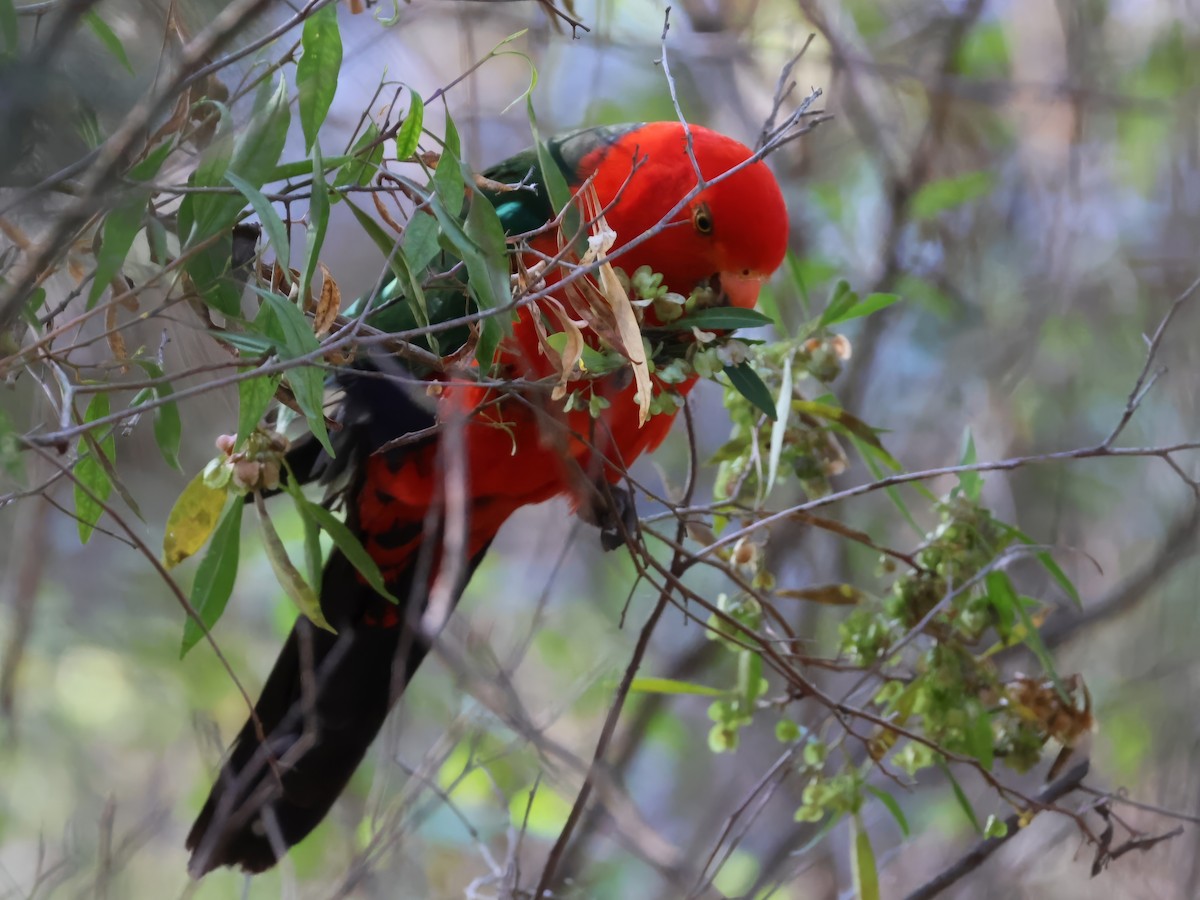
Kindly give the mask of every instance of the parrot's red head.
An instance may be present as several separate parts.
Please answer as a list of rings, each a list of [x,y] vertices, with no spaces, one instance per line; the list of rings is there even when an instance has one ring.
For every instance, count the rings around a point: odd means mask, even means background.
[[[581,168],[594,174],[594,185],[602,206],[613,204],[606,214],[608,225],[618,234],[610,257],[628,273],[645,264],[663,275],[666,286],[684,295],[715,274],[732,304],[749,308],[755,304],[761,284],[780,266],[786,253],[788,232],[787,210],[777,181],[764,163],[759,161],[704,189],[654,235],[624,253],[621,247],[650,230],[697,185],[695,170],[687,153],[685,128],[678,122],[655,122],[637,127],[586,157]],[[694,155],[705,179],[713,179],[751,158],[752,152],[739,142],[701,126],[690,126]]]

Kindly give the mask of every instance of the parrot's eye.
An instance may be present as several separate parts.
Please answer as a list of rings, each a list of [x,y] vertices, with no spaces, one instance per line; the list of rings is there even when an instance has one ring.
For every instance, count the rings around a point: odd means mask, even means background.
[[[713,227],[712,216],[706,204],[700,204],[694,208],[692,216],[692,221],[695,228],[699,233],[706,235],[712,233]]]

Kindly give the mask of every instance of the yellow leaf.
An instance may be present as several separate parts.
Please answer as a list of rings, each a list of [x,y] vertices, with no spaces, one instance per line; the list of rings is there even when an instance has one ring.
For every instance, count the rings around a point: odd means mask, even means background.
[[[274,528],[260,494],[255,493],[255,504],[261,523],[265,549],[270,563],[280,585],[297,606],[301,613],[317,626],[325,630],[337,633],[324,617],[317,594],[291,562],[284,545]]]
[[[226,501],[227,491],[223,488],[213,488],[205,485],[203,470],[193,478],[176,501],[168,517],[163,543],[163,563],[169,570],[199,550],[205,543],[215,528]]]

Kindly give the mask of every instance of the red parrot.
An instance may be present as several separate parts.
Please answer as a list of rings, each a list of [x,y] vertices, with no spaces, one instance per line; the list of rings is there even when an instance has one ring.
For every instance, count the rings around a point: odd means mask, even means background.
[[[322,458],[314,441],[298,445],[290,456],[293,476],[303,481],[316,475],[341,481],[346,523],[378,565],[397,604],[376,593],[337,549],[326,562],[320,592],[321,610],[337,634],[298,619],[254,707],[266,744],[252,719],[244,725],[187,840],[194,878],[225,864],[260,873],[321,822],[346,784],[429,648],[431,636],[425,616],[432,590],[448,614],[502,524],[520,507],[566,494],[591,520],[607,526],[607,539],[620,534],[633,508],[611,486],[641,453],[658,447],[674,416],[663,412],[642,423],[630,366],[590,379],[587,389],[609,403],[596,418],[586,409],[568,411],[544,389],[484,386],[465,379],[439,384],[436,410],[428,410],[387,374],[398,362],[380,359],[340,379],[342,395],[337,459]],[[547,142],[548,152],[574,193],[589,183],[616,239],[607,256],[626,273],[647,265],[673,291],[684,295],[708,285],[723,302],[750,309],[761,284],[782,263],[787,243],[787,216],[780,188],[767,166],[757,160],[714,184],[708,183],[752,157],[747,146],[705,128],[691,125],[691,156],[685,128],[678,121],[584,129]],[[550,299],[521,309],[497,351],[494,370],[508,380],[552,382],[557,370],[541,346],[545,334],[563,330],[553,303],[571,309],[562,287]],[[509,234],[532,232],[554,215],[545,187],[488,195]],[[532,169],[541,183],[536,153],[530,150],[484,173],[493,180],[516,181]],[[707,184],[662,227],[655,227],[698,186],[696,164]],[[558,251],[557,240],[543,235],[532,246],[548,256]],[[415,438],[390,450],[382,445],[407,434]],[[686,395],[695,376],[672,389]]]

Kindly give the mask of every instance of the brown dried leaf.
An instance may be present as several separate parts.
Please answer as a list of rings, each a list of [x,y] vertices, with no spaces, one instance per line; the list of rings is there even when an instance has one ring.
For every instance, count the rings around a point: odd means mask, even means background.
[[[118,371],[123,375],[129,373],[129,367],[127,363],[129,357],[124,337],[118,329],[118,306],[116,301],[124,285],[119,278],[114,278],[110,285],[115,301],[108,304],[105,317],[105,327],[107,334],[107,342],[115,360],[121,363]]]
[[[186,91],[180,94],[169,118],[151,137],[146,144],[147,149],[154,147],[162,138],[179,132],[188,121],[192,102],[191,91]]]
[[[824,517],[807,512],[796,512],[790,517],[797,520],[821,529],[840,535],[849,539],[872,547],[876,546],[868,534],[859,530],[850,527],[836,520]]]
[[[22,250],[27,251],[31,248],[32,243],[23,230],[3,217],[0,217],[0,232]]]
[[[777,589],[774,593],[778,598],[809,601],[824,605],[843,606],[857,605],[863,598],[863,592],[849,584],[828,584],[801,589]]]
[[[555,401],[562,399],[566,393],[566,388],[582,357],[584,348],[584,340],[582,332],[578,325],[567,313],[560,303],[550,300],[543,303],[542,308],[553,312],[566,336],[566,342],[561,353],[556,354],[548,344],[543,347],[551,361],[557,356],[556,366],[559,371],[559,381],[552,390],[551,399]]]
[[[468,338],[462,346],[452,353],[441,358],[442,371],[447,371],[463,364],[474,357],[475,353],[482,331],[481,324],[477,321],[469,321],[467,325],[468,329]]]
[[[383,202],[383,195],[377,192],[372,194],[372,200],[378,213],[385,223],[395,231],[398,235],[402,235],[404,231],[404,227],[393,218]]]
[[[521,186],[498,181],[487,177],[481,174],[476,173],[474,179],[476,186],[482,190],[489,191],[496,193],[507,193],[524,189]]]
[[[330,329],[340,312],[341,298],[341,292],[329,269],[322,263],[318,263],[322,276],[322,286],[314,317],[314,334],[319,338],[325,335]]]
[[[595,188],[589,186],[584,200],[593,223],[593,234],[589,241],[589,249],[580,262],[585,265],[597,260],[603,261],[599,268],[600,291],[613,313],[620,340],[619,351],[630,361],[638,391],[639,413],[639,426],[644,425],[649,416],[652,389],[642,336],[635,312],[629,297],[610,263],[605,260],[605,255],[615,242],[616,234],[606,224]]]

